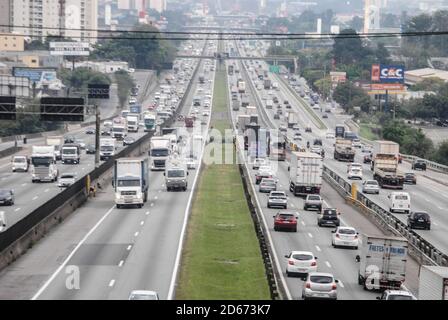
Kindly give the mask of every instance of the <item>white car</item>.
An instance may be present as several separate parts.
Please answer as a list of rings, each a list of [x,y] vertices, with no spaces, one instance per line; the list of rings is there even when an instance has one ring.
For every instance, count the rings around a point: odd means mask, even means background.
[[[288,258],[287,262],[286,273],[288,277],[292,274],[306,275],[308,273],[317,271],[317,259],[312,252],[306,251],[292,251],[289,255],[285,255],[285,258]]]
[[[75,183],[76,181],[76,174],[72,173],[64,173],[62,174],[61,174],[58,180],[58,186],[62,188],[63,187],[68,187]]]
[[[202,114],[202,116],[207,117],[209,116],[209,112],[208,111],[204,111]]]
[[[350,227],[344,227],[340,226],[331,232],[333,233],[332,238],[332,246],[336,248],[337,247],[350,247],[356,249],[358,248],[359,240],[358,235],[359,233],[354,228]]]
[[[380,188],[378,182],[375,180],[367,180],[363,182],[362,188],[362,192],[364,193],[368,193],[379,194],[380,190]]]
[[[159,296],[158,296],[157,292],[153,291],[143,290],[134,290],[130,293],[129,300],[159,300]]]
[[[316,146],[312,146],[310,150],[312,152],[320,155],[322,152],[322,148],[320,146],[314,145]]]
[[[262,166],[269,166],[269,168],[270,168],[268,160],[267,160],[263,158],[256,158],[253,163],[252,169],[257,170]]]
[[[335,279],[333,275],[329,273],[313,272],[308,274],[307,278],[305,281],[302,292],[302,298],[305,300],[311,298],[337,300],[337,284],[339,281]]]
[[[335,136],[333,132],[327,132],[326,135],[326,139],[334,139],[335,137]]]
[[[357,167],[352,167],[354,168],[350,168],[348,174],[348,179],[357,179],[362,180],[363,178],[363,176],[362,169]]]
[[[196,169],[197,165],[197,162],[195,158],[193,157],[189,157],[185,159],[186,165],[187,165],[187,169],[194,169],[192,170]]]
[[[377,297],[378,300],[417,300],[415,296],[413,296],[410,292],[402,290],[385,290],[380,297]]]

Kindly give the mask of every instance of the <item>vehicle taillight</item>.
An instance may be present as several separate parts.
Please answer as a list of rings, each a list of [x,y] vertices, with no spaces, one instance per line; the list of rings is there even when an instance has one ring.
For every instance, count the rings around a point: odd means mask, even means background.
[[[290,265],[294,265],[294,261],[293,260],[289,260],[288,263]]]
[[[311,287],[311,285],[308,281],[306,284],[306,288],[310,289]]]
[[[311,266],[316,266],[317,264],[315,261],[311,263]]]
[[[339,234],[336,234],[336,238],[340,238]]]
[[[336,290],[337,289],[337,285],[335,284],[332,285],[332,290]]]
[[[354,239],[358,239],[358,236],[356,235],[355,234]]]

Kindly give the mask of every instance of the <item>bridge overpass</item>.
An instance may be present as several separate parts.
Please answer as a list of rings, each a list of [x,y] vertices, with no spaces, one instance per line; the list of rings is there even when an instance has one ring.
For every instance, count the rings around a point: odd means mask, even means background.
[[[206,26],[193,25],[189,26],[185,26],[183,30],[190,31],[209,30],[227,32],[231,31],[248,32],[252,32],[254,33],[261,32],[261,28],[251,27],[235,27],[227,26],[229,27],[219,26]]]

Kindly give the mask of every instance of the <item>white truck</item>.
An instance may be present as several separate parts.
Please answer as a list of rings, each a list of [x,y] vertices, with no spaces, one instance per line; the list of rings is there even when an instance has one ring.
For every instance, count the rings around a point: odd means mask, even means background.
[[[373,172],[373,178],[378,181],[378,183],[382,188],[399,189],[403,189],[404,179],[404,174],[399,171],[398,168],[399,144],[391,141],[379,140],[374,141],[371,165],[371,169]]]
[[[448,267],[423,265],[420,267],[419,282],[419,288],[418,293],[419,300],[448,300]]]
[[[31,164],[31,168],[32,182],[41,181],[39,182],[46,181],[53,182],[57,180],[58,176],[58,170],[56,164],[56,160],[54,150],[54,146],[32,146]]]
[[[167,160],[171,154],[171,142],[169,138],[161,136],[151,137],[149,153],[151,169],[152,171],[159,170],[165,170],[166,159]]]
[[[68,144],[64,144],[61,149],[61,162],[64,164],[70,163],[71,164],[78,164],[80,163],[81,151],[80,146],[77,144],[72,143]]]
[[[322,184],[323,164],[323,160],[321,156],[315,153],[309,152],[294,152],[291,153],[290,170],[290,191],[296,196],[310,194],[319,194]]]
[[[246,90],[246,86],[244,81],[242,80],[238,80],[237,85],[239,94],[240,93],[245,93]]]
[[[125,117],[117,117],[113,119],[112,131],[111,136],[116,139],[119,140],[123,140],[125,136],[126,138],[127,132],[127,121]]]
[[[246,109],[246,115],[255,115],[257,114],[257,110],[255,106],[247,106]]]
[[[359,261],[358,284],[363,286],[366,290],[383,290],[388,289],[399,290],[405,281],[407,254],[408,248],[408,241],[402,237],[395,237],[379,236],[362,234],[362,241],[360,253],[357,257],[357,261]]]
[[[46,145],[55,147],[55,152],[56,160],[61,160],[61,148],[64,142],[64,137],[62,136],[47,136],[46,139]]]
[[[101,138],[100,141],[100,148],[99,152],[100,156],[100,160],[104,161],[105,160],[109,159],[115,155],[116,144],[116,140],[113,138]]]
[[[138,132],[139,126],[139,119],[136,115],[128,114],[126,118],[127,122],[127,128],[128,132]]]
[[[148,174],[148,158],[120,158],[115,161],[113,177],[113,181],[112,181],[115,193],[115,201],[117,208],[120,208],[127,205],[137,205],[140,209],[147,200],[148,196],[149,175]]]
[[[298,121],[296,113],[292,112],[289,112],[288,115],[288,119],[287,117],[288,121],[287,122],[288,128],[293,128],[294,125],[298,123]]]
[[[170,157],[166,164],[166,168],[164,174],[167,191],[176,190],[181,190],[186,191],[188,186],[188,175],[189,175],[186,163],[177,157]]]

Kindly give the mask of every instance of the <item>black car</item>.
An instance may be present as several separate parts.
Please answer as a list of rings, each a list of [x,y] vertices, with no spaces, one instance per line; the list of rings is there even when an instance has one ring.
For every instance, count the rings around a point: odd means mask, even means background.
[[[103,130],[102,128],[100,134],[103,136],[110,136],[111,134],[111,130],[108,128],[104,128]]]
[[[70,135],[68,135],[64,137],[64,143],[68,144],[71,143],[75,143],[75,137]]]
[[[320,139],[314,139],[313,144],[314,145],[318,145],[322,146],[322,140]]]
[[[328,117],[328,116],[325,112],[322,117],[323,118],[327,119]]]
[[[340,220],[338,216],[339,214],[336,209],[332,208],[326,208],[322,210],[317,219],[318,226],[322,227],[323,226],[331,226],[338,227],[340,224]]]
[[[10,206],[14,205],[14,194],[13,190],[9,189],[1,189],[0,192],[0,205],[10,205]]]
[[[96,152],[96,150],[95,145],[89,144],[91,145],[87,145],[85,151],[86,149],[86,153],[89,154],[95,154]]]
[[[277,97],[275,95],[273,98],[273,102],[275,103],[279,103],[279,101]]]
[[[363,163],[371,163],[372,161],[372,155],[370,154],[366,155],[365,155],[363,159]]]
[[[419,228],[423,229],[430,230],[431,224],[430,217],[428,213],[424,212],[411,212],[408,216],[407,223],[408,227],[412,229]]]
[[[123,146],[131,145],[131,144],[135,142],[135,139],[131,137],[127,136],[123,139]]]
[[[426,171],[426,166],[427,168],[425,160],[419,159],[415,160],[414,161],[412,164],[412,169],[414,170],[419,169],[425,171]]]
[[[404,178],[404,183],[416,184],[416,182],[417,182],[415,173],[405,173]]]
[[[274,119],[278,119],[276,120],[280,119],[280,115],[277,113],[274,114]]]
[[[310,127],[306,127],[305,130],[305,132],[312,132],[312,128]]]

